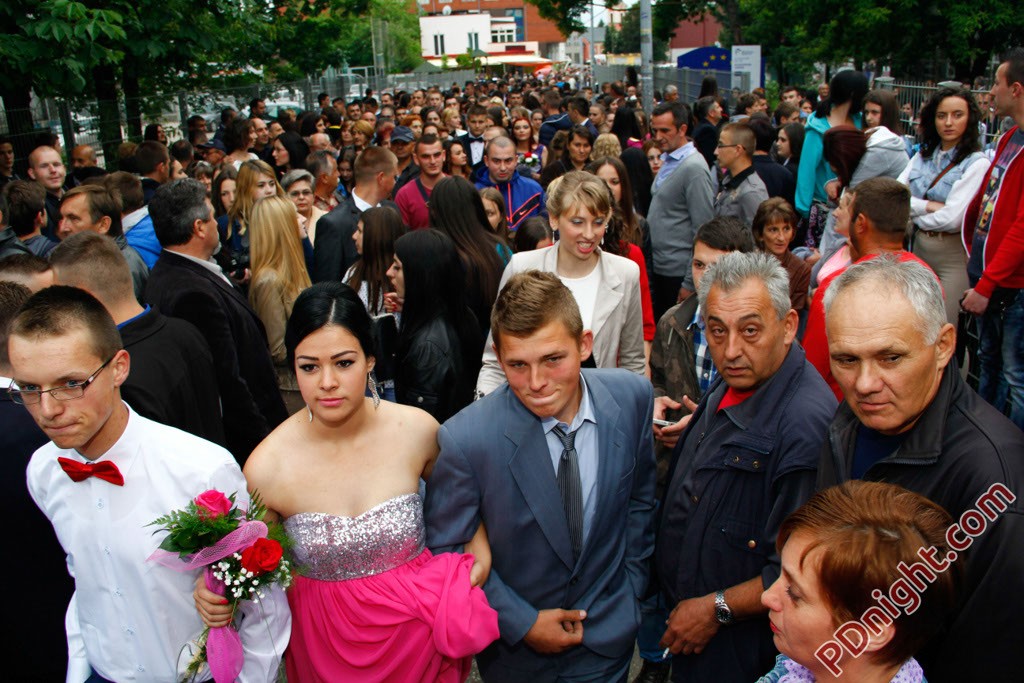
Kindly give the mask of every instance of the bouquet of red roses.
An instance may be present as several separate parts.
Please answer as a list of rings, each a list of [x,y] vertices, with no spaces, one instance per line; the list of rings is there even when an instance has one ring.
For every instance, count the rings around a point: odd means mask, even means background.
[[[182,510],[174,511],[150,523],[169,533],[148,560],[178,571],[190,571],[203,567],[207,589],[226,598],[236,612],[240,602],[246,600],[258,602],[266,596],[266,589],[276,583],[287,589],[292,580],[290,562],[284,557],[290,544],[281,524],[265,522],[266,509],[257,492],[253,492],[248,510],[241,510],[235,503],[236,494],[228,496],[217,490],[209,490],[199,495]],[[186,670],[186,680],[191,680],[206,662],[216,683],[234,682],[243,667],[244,655],[239,634],[230,626],[204,630],[199,639],[199,648]]]

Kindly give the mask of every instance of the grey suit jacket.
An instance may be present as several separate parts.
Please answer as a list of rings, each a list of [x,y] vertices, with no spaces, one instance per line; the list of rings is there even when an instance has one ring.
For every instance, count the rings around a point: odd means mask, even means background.
[[[653,516],[656,473],[651,430],[653,394],[648,380],[624,370],[584,369],[597,421],[599,457],[596,515],[578,561],[573,560],[567,523],[540,419],[527,410],[506,385],[460,412],[441,427],[439,434],[440,454],[427,487],[425,510],[428,546],[440,553],[458,548],[470,540],[482,520],[486,527],[493,556],[493,567],[484,588],[491,606],[498,611],[501,639],[488,654],[515,658],[513,648],[532,627],[541,608],[585,609],[583,646],[605,657],[619,657],[632,648],[639,621],[638,598],[644,594],[648,575],[647,562],[653,550]]]
[[[592,320],[592,329],[594,337],[593,354],[596,366],[602,368],[621,367],[642,375],[646,368],[644,351],[642,314],[639,285],[639,267],[630,259],[601,252],[598,267],[602,272]],[[543,249],[515,254],[504,270],[499,286],[499,292],[513,275],[530,270],[536,270],[557,274],[558,244]],[[505,377],[492,346],[493,338],[489,333],[484,349],[483,364],[477,381],[477,391],[484,395],[491,392],[505,381]]]

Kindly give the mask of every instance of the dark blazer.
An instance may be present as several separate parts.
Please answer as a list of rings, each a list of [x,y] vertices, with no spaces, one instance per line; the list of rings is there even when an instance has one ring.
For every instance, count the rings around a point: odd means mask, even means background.
[[[781,197],[793,206],[796,184],[795,176],[783,166],[766,155],[754,155],[752,159],[755,171],[764,183],[768,192],[769,198]]]
[[[693,130],[692,138],[695,146],[705,159],[709,168],[714,170],[716,159],[715,152],[719,138],[719,130],[706,119],[704,119]]]
[[[942,683],[982,678],[989,681],[1019,680],[1021,653],[1024,648],[1024,631],[1018,620],[1024,606],[1024,552],[1024,508],[1020,492],[1024,490],[1024,433],[985,401],[962,379],[955,362],[946,366],[935,395],[896,451],[868,468],[863,479],[900,485],[941,505],[956,520],[972,509],[982,509],[990,522],[962,553],[966,561],[967,579],[962,587],[959,605],[938,634],[916,655],[929,681]],[[845,401],[836,413],[823,448],[817,482],[819,489],[850,480],[860,422]],[[1007,488],[1015,498],[1012,504],[989,491],[997,483]],[[964,536],[958,532],[954,538],[963,544]]]
[[[341,281],[348,270],[360,257],[352,240],[361,212],[356,206],[353,199],[351,195],[332,210],[320,218],[317,224],[312,277],[313,282]],[[400,211],[391,200],[385,200],[379,204]]]
[[[24,406],[13,403],[6,392],[7,381],[0,380],[0,474],[0,515],[8,521],[5,543],[31,559],[31,569],[21,574],[18,588],[31,592],[33,607],[19,614],[17,627],[7,628],[5,641],[10,652],[19,653],[4,667],[11,680],[38,683],[63,680],[67,670],[67,652],[64,616],[75,585],[67,570],[66,556],[56,538],[52,526],[31,498],[26,483],[26,468],[33,453],[49,441]]]
[[[539,610],[559,607],[587,610],[582,649],[572,660],[586,667],[588,654],[599,659],[621,657],[632,649],[640,617],[638,598],[644,594],[647,578],[647,561],[652,552],[655,473],[651,427],[653,396],[650,382],[634,373],[618,369],[583,370],[598,425],[599,460],[596,515],[579,559],[574,563],[568,528],[541,421],[518,400],[507,384],[472,404],[442,425],[438,435],[440,453],[427,487],[425,508],[427,545],[440,552],[458,548],[470,540],[482,520],[486,526],[493,557],[493,566],[484,588],[490,604],[498,612],[501,637],[477,658],[486,679],[488,666],[505,667],[523,657],[539,656],[520,642],[535,621]]]
[[[213,355],[216,377],[222,403],[224,428],[228,448],[241,464],[266,435],[287,417],[262,323],[238,289],[203,266],[173,252],[164,250],[151,272],[146,291],[146,301],[165,315],[188,320],[204,335]]]
[[[222,446],[226,443],[215,365],[209,346],[197,329],[185,320],[167,317],[152,309],[120,327],[122,341],[131,358],[131,371],[121,390],[122,397],[137,413],[155,421],[177,428]]]

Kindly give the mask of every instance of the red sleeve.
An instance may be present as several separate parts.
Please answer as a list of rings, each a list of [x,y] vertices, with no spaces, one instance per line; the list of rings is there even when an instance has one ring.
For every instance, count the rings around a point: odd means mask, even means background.
[[[656,330],[656,324],[654,320],[651,295],[643,252],[638,246],[630,243],[627,256],[640,267],[639,281],[642,313],[643,331],[643,339],[647,342],[653,342]]]
[[[805,351],[807,360],[814,366],[829,385],[839,401],[843,401],[843,395],[831,373],[829,353],[825,325],[824,302],[824,295],[827,288],[832,281],[839,273],[827,278],[815,291],[810,307],[802,345]]]
[[[985,265],[982,276],[975,287],[975,291],[986,298],[990,298],[998,286],[1020,287],[1017,281],[1021,277],[1022,265],[1024,261],[1024,212],[1018,207],[1013,207],[1018,213],[1011,224],[989,260]],[[990,233],[989,240],[993,239]]]

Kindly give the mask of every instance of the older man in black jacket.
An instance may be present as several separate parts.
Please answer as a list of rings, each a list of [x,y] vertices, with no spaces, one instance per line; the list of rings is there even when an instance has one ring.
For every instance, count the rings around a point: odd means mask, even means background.
[[[201,183],[192,179],[183,179],[160,186],[149,205],[156,235],[163,249],[147,284],[146,301],[164,314],[191,322],[203,334],[212,351],[222,403],[224,426],[228,448],[241,464],[266,435],[287,417],[263,326],[244,296],[211,258],[220,241],[211,204]]]
[[[968,573],[959,609],[943,630],[917,657],[930,682],[977,680],[1016,681],[1024,664],[1024,631],[1018,622],[1024,610],[1024,513],[1019,497],[1024,490],[1024,433],[967,387],[952,360],[956,342],[954,326],[947,324],[941,289],[933,273],[920,263],[882,256],[850,267],[829,288],[825,298],[826,322],[832,371],[846,398],[834,419],[820,464],[818,483],[822,488],[855,478],[901,485],[943,506],[963,528],[953,536],[963,547]],[[981,529],[959,520],[977,509],[989,509]],[[1016,499],[992,499],[992,486],[1006,487]],[[927,573],[917,579],[927,585]]]

